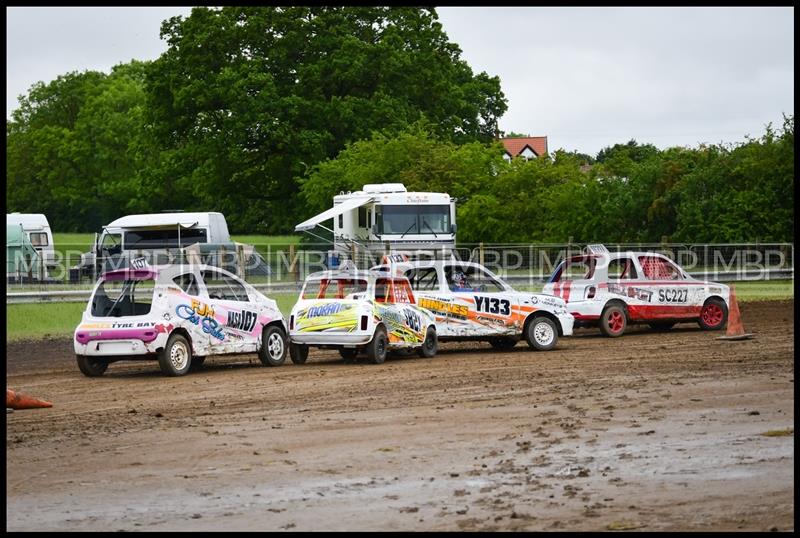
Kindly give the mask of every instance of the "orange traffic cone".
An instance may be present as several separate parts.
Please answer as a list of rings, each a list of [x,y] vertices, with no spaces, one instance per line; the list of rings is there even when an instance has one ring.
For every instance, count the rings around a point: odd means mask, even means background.
[[[753,334],[745,332],[742,322],[738,304],[736,300],[734,287],[732,284],[730,288],[729,309],[729,313],[727,325],[726,335],[717,337],[718,340],[742,340],[752,338]]]
[[[43,408],[47,408],[52,407],[52,403],[35,398],[29,396],[9,389],[7,389],[7,408],[18,410],[22,409]]]

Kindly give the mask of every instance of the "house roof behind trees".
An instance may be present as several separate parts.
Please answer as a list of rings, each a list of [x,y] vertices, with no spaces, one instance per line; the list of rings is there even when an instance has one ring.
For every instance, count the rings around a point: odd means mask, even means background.
[[[500,140],[503,144],[506,150],[511,157],[515,157],[519,155],[528,147],[535,153],[537,157],[547,154],[547,136],[539,136],[537,137],[515,137],[501,138]]]

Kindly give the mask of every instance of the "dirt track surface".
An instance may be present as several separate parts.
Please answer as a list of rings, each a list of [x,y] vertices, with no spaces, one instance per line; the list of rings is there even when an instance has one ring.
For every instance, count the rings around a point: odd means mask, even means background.
[[[757,339],[726,343],[688,323],[658,334],[643,326],[618,339],[603,338],[594,330],[582,330],[550,352],[530,352],[524,342],[509,352],[494,352],[487,344],[446,343],[434,359],[389,359],[384,365],[342,364],[336,352],[312,350],[308,364],[263,368],[254,356],[209,358],[204,369],[179,378],[162,377],[156,362],[118,362],[100,379],[80,375],[68,339],[7,345],[7,386],[54,403],[54,408],[7,413],[7,530],[630,530],[790,530],[794,524],[794,435],[762,436],[767,431],[794,428],[793,301],[741,304],[744,325]]]

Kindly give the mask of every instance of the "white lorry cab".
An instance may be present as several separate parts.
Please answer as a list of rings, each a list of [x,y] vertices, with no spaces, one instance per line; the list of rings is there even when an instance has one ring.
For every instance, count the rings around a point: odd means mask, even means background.
[[[308,232],[318,226],[333,233],[334,251],[340,253],[352,252],[353,243],[368,251],[382,252],[388,242],[395,250],[437,249],[453,250],[455,244],[456,226],[455,198],[446,193],[422,192],[408,192],[403,184],[397,183],[366,184],[361,191],[341,193],[333,198],[333,207],[297,225],[294,230]],[[332,220],[332,229],[324,225]]]
[[[46,271],[55,269],[58,264],[55,253],[52,231],[45,215],[41,214],[15,213],[7,214],[7,226],[12,225],[20,225],[29,242],[35,249],[44,263]]]

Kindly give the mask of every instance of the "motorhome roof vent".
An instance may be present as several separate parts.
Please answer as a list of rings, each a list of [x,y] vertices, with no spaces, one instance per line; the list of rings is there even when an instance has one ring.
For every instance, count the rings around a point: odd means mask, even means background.
[[[400,183],[384,183],[382,184],[368,184],[363,186],[363,192],[368,193],[384,193],[407,192],[405,186]]]

